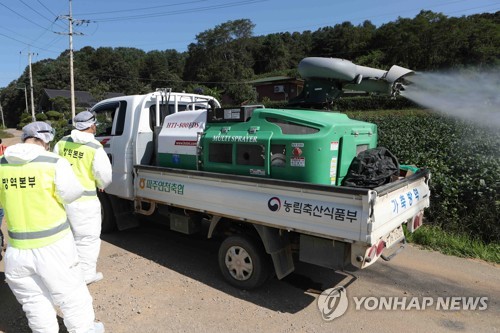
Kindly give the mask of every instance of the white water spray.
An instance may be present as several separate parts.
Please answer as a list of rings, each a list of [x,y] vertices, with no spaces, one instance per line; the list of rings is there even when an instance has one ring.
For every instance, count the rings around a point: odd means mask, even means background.
[[[443,113],[450,116],[457,117],[463,120],[470,121],[484,126],[500,128],[500,69],[496,69],[488,72],[471,71],[440,73],[421,73],[405,78],[413,84],[406,86],[406,90],[401,92],[401,95],[411,100],[420,105]]]

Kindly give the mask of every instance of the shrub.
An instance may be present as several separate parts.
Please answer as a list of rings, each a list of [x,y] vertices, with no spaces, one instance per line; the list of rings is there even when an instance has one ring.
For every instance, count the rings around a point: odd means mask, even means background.
[[[431,206],[426,214],[427,222],[439,226],[448,231],[464,233],[487,242],[500,242],[500,184],[497,179],[500,172],[500,151],[497,146],[500,141],[500,133],[492,129],[475,126],[456,119],[425,112],[413,112],[406,115],[404,111],[395,111],[381,115],[370,113],[352,113],[351,118],[377,123],[379,130],[379,145],[387,148],[397,156],[401,164],[412,164],[430,169],[432,174],[431,181]]]
[[[392,98],[385,96],[359,96],[357,97],[345,97],[335,100],[333,105],[333,109],[339,111],[345,112],[359,110],[363,111],[374,110],[385,110],[389,109],[394,110],[398,110],[419,107],[408,99],[400,97]]]
[[[48,111],[45,113],[48,119],[51,120],[56,121],[61,119],[64,118],[64,114],[56,111],[51,110],[53,111]]]
[[[36,120],[39,121],[44,121],[48,120],[48,118],[46,114],[44,113],[39,113],[37,114],[36,115]]]
[[[32,118],[31,114],[26,113],[22,113],[20,121],[18,125],[17,124],[17,129],[20,130],[27,124],[31,122],[32,122]]]

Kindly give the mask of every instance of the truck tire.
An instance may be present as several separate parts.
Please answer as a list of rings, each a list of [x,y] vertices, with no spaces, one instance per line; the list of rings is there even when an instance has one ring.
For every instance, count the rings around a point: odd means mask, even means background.
[[[114,213],[112,207],[110,200],[107,194],[98,191],[98,197],[101,204],[101,221],[102,219],[101,228],[101,233],[108,233],[113,231],[117,229],[117,226]]]
[[[253,239],[239,235],[233,235],[225,239],[220,246],[218,256],[219,266],[222,274],[226,280],[232,285],[241,289],[250,290],[260,287],[270,276],[270,262],[269,257],[265,252],[262,245]]]

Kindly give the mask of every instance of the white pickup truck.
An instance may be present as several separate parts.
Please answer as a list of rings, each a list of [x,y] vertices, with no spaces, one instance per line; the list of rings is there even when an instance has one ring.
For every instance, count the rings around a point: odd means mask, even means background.
[[[422,224],[424,209],[429,206],[429,170],[421,169],[414,174],[372,189],[340,186],[335,183],[346,174],[340,166],[350,164],[340,158],[349,150],[341,145],[363,139],[363,129],[344,134],[345,140],[331,139],[324,150],[320,146],[308,155],[309,138],[325,129],[311,120],[316,111],[257,109],[221,109],[214,97],[160,90],[149,94],[111,98],[100,102],[93,107],[99,123],[96,139],[102,143],[112,163],[113,182],[100,197],[103,209],[103,232],[117,227],[121,230],[139,225],[136,214],[159,217],[173,230],[188,234],[206,231],[207,238],[220,237],[219,264],[222,274],[229,283],[242,289],[251,289],[262,285],[273,273],[280,279],[293,272],[297,260],[333,269],[365,268],[381,257],[387,259],[386,249],[392,252],[404,241],[403,224],[411,233]],[[272,135],[264,129],[268,126],[285,131],[295,130],[293,119],[306,122],[306,132],[300,132],[300,142],[292,140],[292,144],[280,143],[277,134]],[[316,175],[303,171],[324,153],[330,154],[326,163],[327,183],[311,183],[307,179]],[[236,155],[228,158],[216,149],[225,149]],[[285,168],[291,169],[298,180],[290,180]],[[365,137],[372,140],[375,135],[371,126]],[[246,123],[250,125],[245,133],[236,128]],[[267,163],[277,156],[281,158],[277,164]],[[339,122],[347,122],[347,117],[338,114]],[[353,121],[358,129],[365,123]],[[209,138],[210,129],[218,134]],[[360,143],[357,147],[369,148],[367,144]],[[275,120],[281,117],[288,117],[286,121]],[[229,122],[240,117],[241,122]],[[306,116],[300,116],[304,112],[312,112]],[[318,117],[327,117],[323,111]]]

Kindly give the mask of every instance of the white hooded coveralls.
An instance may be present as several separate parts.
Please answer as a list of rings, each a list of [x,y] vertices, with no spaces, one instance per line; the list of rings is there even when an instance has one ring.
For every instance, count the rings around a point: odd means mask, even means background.
[[[84,277],[87,282],[92,281],[96,273],[96,266],[101,244],[100,236],[101,232],[101,208],[99,200],[96,195],[92,200],[76,201],[66,205],[66,210],[76,242],[80,263],[84,272]],[[92,173],[96,183],[95,186],[99,189],[104,189],[111,183],[112,177],[112,171],[109,159],[103,148],[96,149],[92,165]],[[77,130],[72,130],[71,137],[74,143],[86,144],[94,140],[94,134]],[[54,153],[60,154],[59,146],[57,143],[54,148]]]
[[[70,333],[93,332],[95,315],[92,304],[92,298],[84,281],[82,272],[78,264],[78,257],[74,240],[72,235],[69,231],[64,237],[46,246],[30,249],[19,249],[9,245],[5,255],[5,271],[6,281],[26,314],[32,332],[57,333],[59,329],[55,307],[59,307],[64,317],[64,324]],[[62,204],[71,202],[81,196],[83,189],[79,184],[68,162],[62,158],[58,158],[55,167],[55,175],[52,181],[54,185],[54,198]],[[56,155],[45,151],[44,147],[34,144],[25,143],[13,145],[7,148],[4,155],[9,164],[25,164],[44,154]],[[35,209],[27,199],[17,204],[26,210]],[[7,219],[10,217],[6,211]]]

